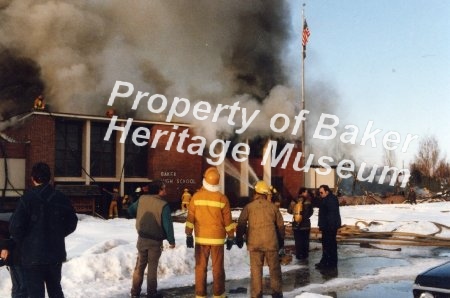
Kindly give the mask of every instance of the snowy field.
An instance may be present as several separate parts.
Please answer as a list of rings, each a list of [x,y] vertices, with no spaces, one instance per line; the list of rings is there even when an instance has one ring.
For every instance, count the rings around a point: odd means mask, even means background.
[[[136,254],[135,246],[137,237],[134,225],[135,220],[117,219],[107,221],[80,214],[78,229],[66,239],[68,260],[63,266],[62,284],[67,298],[114,297],[128,297],[131,283],[131,276],[135,262]],[[450,258],[449,249],[436,254],[436,249],[420,247],[402,247],[401,252],[384,250],[364,249],[350,245],[339,245],[339,260],[360,257],[361,263],[352,275],[334,278],[322,283],[311,283],[285,292],[285,297],[323,297],[317,293],[324,293],[330,288],[342,290],[364,288],[373,284],[400,281],[413,281],[417,274],[432,266],[439,264]],[[359,221],[371,222],[375,220],[378,224],[368,226],[369,231],[396,231],[417,233],[427,235],[439,232],[435,236],[450,237],[450,215],[450,202],[413,205],[404,204],[393,205],[347,206],[341,208],[342,223],[346,225],[353,225]],[[175,223],[176,249],[168,249],[168,243],[164,242],[165,248],[160,260],[159,273],[159,290],[194,285],[194,249],[187,249],[185,244],[184,225],[180,223]],[[247,250],[235,247],[225,253],[225,263],[227,280],[235,280],[249,277],[249,262]],[[9,297],[11,285],[7,269],[3,266],[0,270],[0,297]],[[369,274],[357,271],[369,266],[377,266],[381,269]],[[282,267],[284,272],[291,271],[303,265],[294,263]],[[317,226],[317,208],[312,217],[312,227]],[[311,249],[320,252],[320,243],[312,242]],[[285,221],[289,221],[292,217],[284,212]],[[239,211],[233,211],[233,217],[237,218]],[[441,231],[435,224],[441,224]],[[267,266],[263,271],[268,274]],[[416,255],[421,257],[410,257]]]

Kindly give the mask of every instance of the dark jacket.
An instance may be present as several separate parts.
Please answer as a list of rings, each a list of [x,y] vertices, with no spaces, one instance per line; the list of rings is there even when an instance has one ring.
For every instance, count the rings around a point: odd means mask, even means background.
[[[25,193],[21,198],[15,211],[11,218],[10,225],[10,232],[13,239],[20,247],[22,254],[22,265],[54,264],[66,261],[65,237],[75,231],[78,220],[74,209],[70,201],[65,195],[60,192],[55,190],[50,184],[44,184],[33,188]]]
[[[6,249],[10,250],[12,245],[12,240],[10,239],[9,230],[9,224],[7,221],[1,220],[0,221],[0,249]]]
[[[20,263],[19,254],[18,248],[10,237],[9,230],[9,222],[5,220],[0,220],[0,250],[1,250],[5,249],[9,251],[7,260],[5,260],[6,265],[13,265],[18,264]]]
[[[337,197],[330,192],[325,198],[321,199],[319,210],[318,223],[319,229],[322,231],[328,229],[339,229],[341,225],[341,220],[339,208],[339,203]]]

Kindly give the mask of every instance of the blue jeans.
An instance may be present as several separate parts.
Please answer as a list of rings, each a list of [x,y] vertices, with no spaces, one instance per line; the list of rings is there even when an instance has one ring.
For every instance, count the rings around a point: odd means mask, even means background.
[[[11,278],[12,284],[11,297],[14,298],[24,298],[28,297],[27,295],[27,291],[25,283],[23,271],[23,267],[19,265],[11,265],[13,266],[9,266],[9,270]]]
[[[39,265],[34,265],[24,266],[24,272],[25,280],[28,292],[30,298],[45,298],[45,288],[47,288],[48,298],[65,298],[60,284],[61,279],[61,275],[62,263],[57,264]]]

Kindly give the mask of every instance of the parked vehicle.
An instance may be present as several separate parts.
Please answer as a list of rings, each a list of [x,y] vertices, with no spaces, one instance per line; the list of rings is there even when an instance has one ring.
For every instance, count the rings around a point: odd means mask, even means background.
[[[416,278],[413,287],[413,292],[414,298],[450,298],[450,261],[431,268],[419,274]]]

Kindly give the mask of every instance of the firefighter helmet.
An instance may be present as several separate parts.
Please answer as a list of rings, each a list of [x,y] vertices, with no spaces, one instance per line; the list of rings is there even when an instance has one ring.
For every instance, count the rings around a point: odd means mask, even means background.
[[[186,187],[184,190],[184,192],[188,192],[189,191]]]
[[[274,194],[278,193],[277,192],[276,188],[272,185],[270,187],[270,192]]]
[[[207,190],[212,192],[216,192],[220,191],[220,187],[219,183],[220,181],[220,176],[219,172],[216,167],[209,167],[204,173],[203,183],[203,187]]]
[[[257,182],[256,183],[254,188],[256,193],[262,194],[266,194],[265,195],[270,193],[270,188],[265,181],[261,180]]]
[[[204,174],[204,178],[207,183],[211,185],[218,185],[219,183],[220,175],[216,167],[209,167],[205,172]]]

